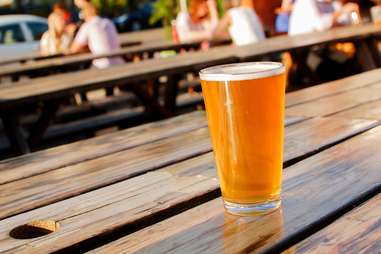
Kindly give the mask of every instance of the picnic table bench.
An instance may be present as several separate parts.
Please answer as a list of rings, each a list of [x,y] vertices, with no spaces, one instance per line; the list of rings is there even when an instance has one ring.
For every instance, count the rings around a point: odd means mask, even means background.
[[[364,70],[370,70],[381,66],[381,60],[377,45],[377,41],[381,35],[381,27],[371,24],[354,26],[337,28],[322,32],[292,36],[284,35],[270,38],[260,42],[245,46],[240,47],[236,46],[230,46],[220,47],[220,51],[231,51],[239,61],[250,61],[259,59],[265,56],[270,56],[284,52],[297,52],[301,50],[305,50],[317,45],[326,45],[337,42],[355,42],[357,49],[357,57]],[[157,52],[165,50],[173,50],[178,52],[182,49],[198,48],[201,42],[183,43],[177,43],[170,41],[160,40],[156,41],[152,40],[143,44],[122,49],[106,54],[99,55],[85,54],[55,58],[27,63],[17,66],[3,66],[0,70],[0,77],[10,76],[16,79],[21,75],[36,76],[41,76],[64,71],[66,69],[87,64],[89,65],[92,60],[103,57],[122,56],[129,60],[134,56],[143,56],[145,53],[150,59]],[[213,42],[218,45],[226,44],[230,40],[222,39]]]
[[[381,70],[374,71],[287,94],[285,144],[282,203],[281,209],[263,216],[249,217],[240,217],[227,214],[224,210],[220,195],[205,114],[201,111],[54,148],[25,155],[0,162],[0,194],[0,253],[134,253],[233,253],[250,252],[271,253],[285,251],[289,253],[358,253],[362,251],[378,253],[380,245],[381,161],[379,150],[381,143],[381,82],[378,78]],[[310,111],[312,107],[316,109],[317,114]]]

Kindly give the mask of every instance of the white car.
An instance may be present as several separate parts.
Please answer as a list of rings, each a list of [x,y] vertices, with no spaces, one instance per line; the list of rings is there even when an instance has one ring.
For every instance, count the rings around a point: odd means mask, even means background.
[[[21,57],[37,53],[39,50],[39,41],[43,33],[48,30],[47,19],[41,17],[29,15],[0,15],[0,60],[10,58]]]

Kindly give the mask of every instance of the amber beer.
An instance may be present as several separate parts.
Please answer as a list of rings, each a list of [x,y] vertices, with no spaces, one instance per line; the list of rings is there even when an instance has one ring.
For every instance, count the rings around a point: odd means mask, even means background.
[[[236,214],[262,213],[278,208],[280,204],[280,199],[283,153],[285,93],[285,72],[283,64],[272,62],[254,62],[217,66],[205,69],[200,72],[203,93],[205,101],[210,132],[212,140],[221,189],[226,209],[230,212]]]

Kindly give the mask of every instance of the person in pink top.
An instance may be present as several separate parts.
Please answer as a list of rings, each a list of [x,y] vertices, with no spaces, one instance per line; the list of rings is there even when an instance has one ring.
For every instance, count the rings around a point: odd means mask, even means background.
[[[72,44],[70,49],[71,53],[77,53],[84,52],[90,50],[91,53],[96,54],[106,54],[121,48],[117,31],[113,23],[108,19],[98,16],[98,12],[94,5],[90,3],[86,3],[82,6],[82,10],[84,17],[85,22],[80,28]],[[120,57],[111,57],[105,58],[97,59],[93,61],[93,65],[97,68],[101,69],[110,67],[111,66],[124,63],[124,60]]]

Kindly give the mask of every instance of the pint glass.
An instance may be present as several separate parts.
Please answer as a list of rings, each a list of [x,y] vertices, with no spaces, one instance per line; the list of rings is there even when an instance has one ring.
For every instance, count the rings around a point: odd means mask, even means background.
[[[228,212],[241,215],[262,213],[277,209],[280,205],[280,197],[283,155],[285,91],[286,80],[284,67],[281,63],[269,62],[253,62],[224,65],[207,68],[200,72],[203,94],[207,111],[208,121],[224,204]]]

